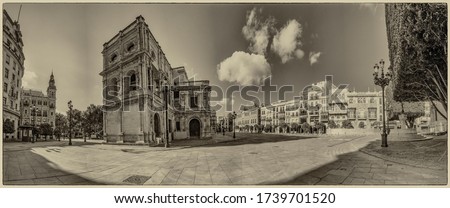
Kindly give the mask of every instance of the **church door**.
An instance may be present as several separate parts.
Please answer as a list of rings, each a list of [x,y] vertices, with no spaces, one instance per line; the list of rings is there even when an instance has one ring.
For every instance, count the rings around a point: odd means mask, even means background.
[[[189,128],[190,138],[200,138],[200,123],[198,119],[192,119],[189,123]]]

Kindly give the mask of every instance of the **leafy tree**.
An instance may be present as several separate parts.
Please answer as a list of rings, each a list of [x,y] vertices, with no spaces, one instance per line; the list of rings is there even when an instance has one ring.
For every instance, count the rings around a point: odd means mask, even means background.
[[[311,126],[306,122],[304,122],[301,126],[302,129],[304,133],[312,133],[310,132],[310,128]]]
[[[45,136],[45,140],[47,140],[47,136],[51,135],[53,134],[53,130],[51,125],[48,123],[41,123],[39,126],[39,134],[43,135]]]
[[[272,125],[268,124],[264,126],[264,130],[267,134],[267,132],[271,132],[272,128]]]
[[[256,124],[254,126],[254,130],[258,133],[260,133],[260,125]]]
[[[69,129],[71,126],[72,130],[72,136],[76,136],[77,135],[82,134],[83,128],[82,129],[83,118],[82,113],[81,111],[77,109],[73,109],[71,114],[69,109],[67,112],[68,117],[68,121]]]
[[[249,131],[250,130],[250,126],[249,125],[245,125],[244,127],[245,131]]]
[[[3,133],[6,134],[10,134],[15,132],[14,126],[14,122],[12,120],[8,119],[7,119],[3,121]],[[4,137],[5,139],[5,134]]]
[[[354,128],[352,124],[349,120],[346,120],[342,122],[342,127],[348,129],[353,129]]]
[[[333,129],[334,128],[338,128],[338,126],[334,120],[330,120],[328,124],[329,128]]]
[[[323,133],[324,132],[326,127],[324,123],[320,122],[318,122],[315,124],[315,128],[321,133]]]
[[[58,140],[60,139],[60,138],[63,134],[67,135],[68,131],[68,118],[64,115],[60,113],[56,113],[55,116],[55,128],[54,133]]]
[[[406,116],[406,126],[409,128],[413,128],[415,119],[421,116],[424,116],[425,112],[425,103],[423,102],[403,102],[389,101],[391,102],[389,108],[389,119],[387,120],[399,120],[399,116],[402,115]]]
[[[41,135],[41,131],[40,126],[33,126],[32,130],[32,134],[35,140],[36,142],[37,140],[40,136]]]
[[[227,117],[228,119],[228,127],[227,131],[232,131],[233,121],[233,114],[232,113],[228,113]]]
[[[294,123],[291,124],[291,129],[294,129],[292,130],[298,131],[299,125],[298,124],[294,122]]]
[[[401,4],[386,4],[386,22],[387,30],[390,62],[393,70],[393,82],[394,86],[393,99],[397,101],[429,101],[441,116],[447,119],[447,105],[448,101],[447,90],[447,41],[447,5],[438,3],[403,3]],[[444,113],[437,107],[435,102],[440,103],[443,108]]]
[[[382,122],[376,121],[372,123],[371,126],[373,128],[380,128],[382,126]]]
[[[14,122],[12,120],[8,119],[6,119],[5,121],[4,119],[3,126],[3,132],[7,134],[10,134],[15,132],[14,126]]]
[[[364,122],[359,122],[358,127],[361,128],[365,128],[365,126]]]
[[[90,136],[90,135],[95,134],[99,132],[101,132],[103,124],[103,111],[101,106],[97,106],[92,104],[91,105],[87,107],[86,111],[83,112],[82,119],[82,126],[84,133]]]

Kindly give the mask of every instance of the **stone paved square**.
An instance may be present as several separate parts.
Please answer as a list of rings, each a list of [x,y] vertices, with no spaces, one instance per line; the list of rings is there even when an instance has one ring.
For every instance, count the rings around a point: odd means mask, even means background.
[[[438,168],[419,167],[414,164],[405,164],[403,160],[397,161],[393,158],[380,158],[361,151],[370,144],[379,142],[378,138],[371,136],[360,137],[349,142],[336,144],[338,140],[345,137],[329,136],[311,138],[299,135],[295,136],[289,135],[290,140],[284,140],[285,135],[238,133],[239,139],[234,139],[229,135],[220,135],[212,139],[221,141],[198,146],[174,146],[170,148],[141,146],[117,145],[78,142],[73,146],[67,146],[66,142],[49,141],[37,144],[5,143],[3,154],[4,165],[3,180],[4,185],[81,185],[85,184],[104,185],[132,184],[123,181],[134,175],[148,177],[143,186],[156,185],[281,185],[407,185],[414,184],[445,185],[447,181],[446,167]],[[254,142],[253,137],[258,137],[273,142]],[[51,151],[56,146],[59,152]],[[86,158],[95,158],[95,160],[86,160]]]

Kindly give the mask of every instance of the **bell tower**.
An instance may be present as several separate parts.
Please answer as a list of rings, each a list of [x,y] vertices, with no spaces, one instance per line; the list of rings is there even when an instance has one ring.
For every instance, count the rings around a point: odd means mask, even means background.
[[[49,84],[49,85],[47,89],[47,96],[52,100],[56,100],[56,90],[58,89],[56,89],[54,77],[53,72],[52,73],[50,77]]]

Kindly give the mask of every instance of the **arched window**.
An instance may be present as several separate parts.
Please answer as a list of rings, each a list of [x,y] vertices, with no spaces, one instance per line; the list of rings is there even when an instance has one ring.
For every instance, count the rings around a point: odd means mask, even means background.
[[[133,73],[130,77],[130,90],[137,90],[137,78],[135,73]]]
[[[135,44],[134,43],[130,43],[127,47],[127,52],[130,52],[134,50],[135,48]]]
[[[153,50],[151,53],[151,58],[154,59],[156,58],[156,56]]]
[[[113,54],[111,57],[110,61],[112,62],[116,61],[117,57],[117,54]]]
[[[110,82],[111,90],[113,95],[118,95],[119,93],[119,83],[117,79],[118,78],[113,78],[113,80],[112,78]]]

